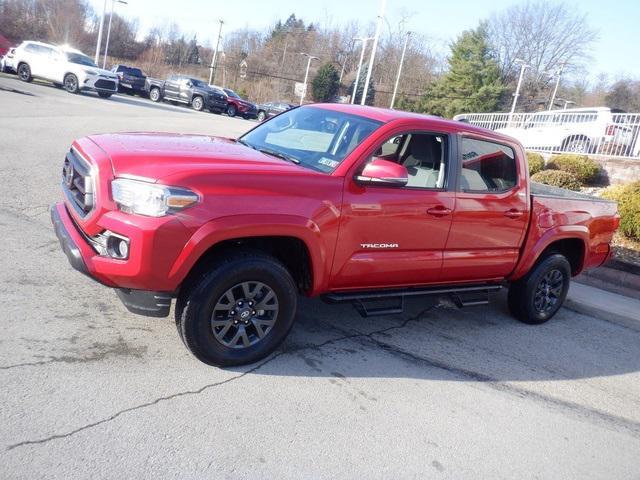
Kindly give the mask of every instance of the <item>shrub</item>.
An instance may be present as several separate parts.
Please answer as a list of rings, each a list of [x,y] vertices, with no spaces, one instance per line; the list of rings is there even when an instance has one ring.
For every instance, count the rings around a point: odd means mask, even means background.
[[[544,170],[534,174],[531,178],[532,181],[544,184],[576,191],[580,189],[581,185],[576,176],[568,172],[557,170]]]
[[[623,185],[619,185],[608,188],[602,192],[602,198],[618,201],[618,210],[621,217],[620,228],[620,232],[627,237],[638,240],[640,240],[640,180]]]
[[[585,155],[563,154],[552,156],[547,166],[548,169],[564,171],[573,174],[581,184],[592,184],[599,176],[600,168],[599,164]]]
[[[530,177],[541,171],[544,170],[545,166],[544,158],[540,154],[532,152],[526,152],[527,159]]]

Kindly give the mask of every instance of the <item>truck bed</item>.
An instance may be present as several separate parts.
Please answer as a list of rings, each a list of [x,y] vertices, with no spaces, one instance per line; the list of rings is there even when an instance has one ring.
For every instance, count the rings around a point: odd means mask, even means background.
[[[552,197],[565,199],[593,201],[610,203],[615,204],[615,202],[591,195],[581,193],[570,190],[534,182],[530,182],[530,191],[532,196],[539,197]]]

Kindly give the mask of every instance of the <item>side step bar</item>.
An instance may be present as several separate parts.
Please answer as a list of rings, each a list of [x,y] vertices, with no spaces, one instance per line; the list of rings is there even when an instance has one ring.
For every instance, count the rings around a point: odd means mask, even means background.
[[[502,285],[496,284],[481,285],[402,289],[374,291],[348,292],[337,292],[326,294],[321,298],[328,303],[341,303],[348,302],[352,303],[361,316],[366,317],[377,315],[385,315],[403,313],[406,297],[434,295],[448,295],[458,308],[489,304],[489,292],[501,290]]]

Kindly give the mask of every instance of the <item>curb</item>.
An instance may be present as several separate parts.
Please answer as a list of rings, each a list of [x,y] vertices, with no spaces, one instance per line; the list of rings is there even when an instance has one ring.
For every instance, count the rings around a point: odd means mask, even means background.
[[[638,302],[639,308],[632,313],[616,308],[615,301],[619,295],[613,295],[610,301],[606,302],[609,306],[601,306],[589,301],[579,300],[580,294],[576,294],[574,289],[574,296],[570,290],[564,304],[565,307],[575,312],[587,315],[632,329],[636,331],[640,331],[640,301],[626,297],[621,297],[633,302]],[[605,293],[608,292],[592,287],[585,286],[584,287],[588,289],[598,290]],[[573,283],[572,288],[575,288]]]

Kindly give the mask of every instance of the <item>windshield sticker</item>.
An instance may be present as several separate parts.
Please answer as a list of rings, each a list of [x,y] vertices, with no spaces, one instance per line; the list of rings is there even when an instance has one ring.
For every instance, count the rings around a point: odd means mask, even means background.
[[[331,168],[336,168],[339,164],[339,162],[325,157],[322,157],[318,162],[319,164],[327,166]]]

